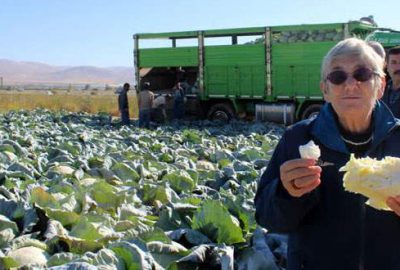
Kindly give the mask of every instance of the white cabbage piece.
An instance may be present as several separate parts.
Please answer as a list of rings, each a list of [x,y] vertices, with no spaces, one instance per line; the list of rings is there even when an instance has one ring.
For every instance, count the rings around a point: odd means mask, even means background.
[[[368,198],[367,204],[379,210],[384,210],[391,211],[391,209],[387,206],[386,201],[389,196],[395,196],[400,195],[400,158],[392,157],[388,156],[381,160],[367,157],[357,159],[352,154],[350,160],[339,170],[345,172],[343,181],[343,185],[346,191],[362,194]]]
[[[314,142],[313,140],[310,140],[307,144],[299,146],[299,150],[301,158],[318,160],[321,154],[320,149]]]

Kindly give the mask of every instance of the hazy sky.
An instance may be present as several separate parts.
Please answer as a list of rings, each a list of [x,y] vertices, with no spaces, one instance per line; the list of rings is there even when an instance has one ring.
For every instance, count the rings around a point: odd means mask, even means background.
[[[0,58],[22,61],[33,61],[56,65],[89,65],[105,67],[110,66],[133,66],[133,41],[131,36],[135,33],[209,29],[313,23],[326,23],[345,22],[358,19],[364,16],[373,15],[379,26],[400,30],[399,3],[393,0],[378,1],[374,0],[338,0],[334,1],[316,0],[297,1],[293,0],[175,0],[28,0],[0,0]]]

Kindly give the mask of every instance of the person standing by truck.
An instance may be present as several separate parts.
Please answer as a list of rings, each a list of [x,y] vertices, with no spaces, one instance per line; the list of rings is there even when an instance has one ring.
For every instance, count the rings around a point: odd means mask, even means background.
[[[138,94],[139,116],[139,127],[150,128],[150,125],[151,115],[154,99],[154,95],[152,91],[150,91],[150,83],[148,82],[144,82],[141,90],[139,94]]]
[[[174,104],[173,111],[174,119],[178,120],[179,119],[183,119],[185,112],[185,108],[184,99],[185,95],[183,87],[182,87],[180,82],[178,82],[175,87],[174,92]]]
[[[382,99],[391,110],[395,117],[400,118],[400,46],[392,48],[388,51],[387,64],[387,70],[391,78],[386,87],[384,95]]]
[[[183,89],[184,95],[186,95],[188,91],[191,86],[189,85],[187,75],[185,70],[181,67],[177,69],[176,80],[176,84],[179,83],[181,88]]]
[[[123,125],[128,125],[130,124],[129,109],[128,98],[127,94],[130,88],[130,84],[129,83],[125,83],[119,94],[118,99],[118,104],[121,117],[122,126]]]

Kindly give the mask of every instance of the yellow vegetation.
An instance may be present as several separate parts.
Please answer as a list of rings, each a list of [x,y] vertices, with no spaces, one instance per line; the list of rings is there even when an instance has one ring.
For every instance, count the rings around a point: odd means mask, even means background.
[[[118,105],[118,95],[111,91],[58,91],[41,91],[43,90],[33,91],[28,90],[23,92],[13,91],[0,91],[0,112],[4,112],[12,110],[17,110],[21,109],[32,110],[38,108],[44,108],[55,111],[64,110],[74,112],[85,112],[92,113],[105,112],[109,113],[113,116],[119,116]],[[130,93],[129,100],[131,118],[138,118],[138,113],[136,97],[134,94]]]

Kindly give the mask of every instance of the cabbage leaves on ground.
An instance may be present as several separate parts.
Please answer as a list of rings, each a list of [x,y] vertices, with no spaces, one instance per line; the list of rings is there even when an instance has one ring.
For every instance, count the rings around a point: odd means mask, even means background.
[[[139,129],[135,127],[121,127],[110,121],[108,115],[54,113],[44,110],[37,110],[32,112],[20,111],[0,115],[0,265],[5,268],[24,266],[58,269],[192,269],[196,267],[230,269],[248,269],[270,265],[270,269],[278,269],[285,266],[285,241],[272,235],[257,227],[255,222],[253,201],[259,176],[264,171],[283,128],[270,124],[234,122],[223,125],[206,121],[198,122],[184,122],[169,126],[161,126],[151,130]]]

